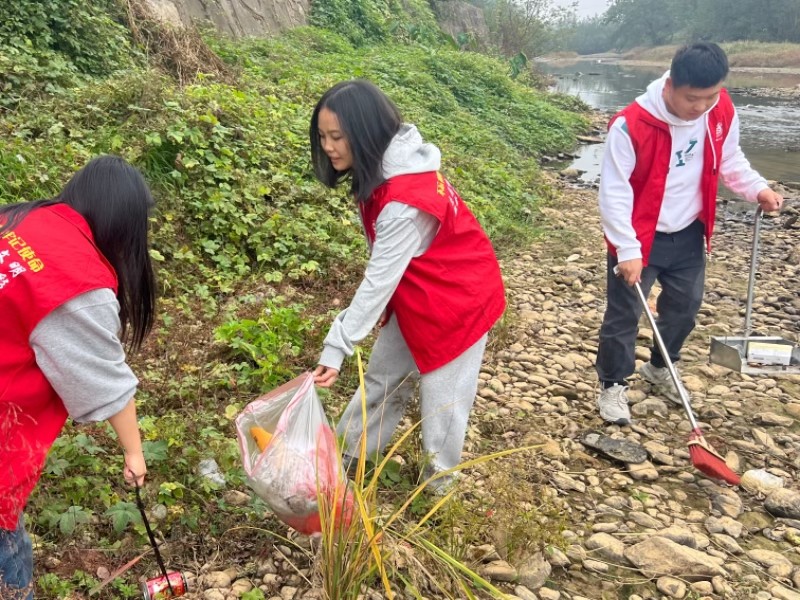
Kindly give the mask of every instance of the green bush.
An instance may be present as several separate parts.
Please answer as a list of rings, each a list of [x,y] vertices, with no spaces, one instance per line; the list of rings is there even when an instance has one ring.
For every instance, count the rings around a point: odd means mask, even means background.
[[[396,40],[413,41],[436,45],[442,45],[448,39],[439,28],[431,8],[425,0],[312,0],[311,7],[310,24],[333,31],[342,35],[355,45]]]
[[[304,306],[297,304],[284,306],[281,297],[267,302],[266,306],[256,319],[240,319],[229,322],[216,329],[215,334],[216,339],[226,344],[234,360],[245,359],[235,366],[243,383],[257,382],[267,389],[275,387],[303,369],[297,363],[297,359],[301,354],[309,333],[313,328],[313,322],[303,317]]]
[[[443,169],[498,244],[530,235],[536,202],[547,193],[538,185],[537,155],[569,148],[584,122],[580,116],[553,106],[547,95],[504,75],[505,64],[480,55],[443,48],[435,50],[401,44],[354,48],[339,36],[306,27],[272,40],[216,41],[218,52],[243,70],[239,86],[201,81],[183,88],[151,71],[126,71],[118,77],[22,108],[8,119],[0,135],[0,168],[8,175],[0,181],[0,197],[10,202],[55,194],[69,173],[95,153],[120,153],[143,169],[158,196],[153,245],[167,296],[187,294],[205,301],[210,308],[248,278],[274,283],[286,280],[312,282],[347,262],[364,260],[364,246],[352,200],[347,197],[346,185],[333,192],[314,180],[309,161],[308,124],[313,104],[331,84],[351,76],[366,77],[376,82],[396,101],[408,120],[417,123],[423,135],[443,149]]]
[[[131,64],[131,46],[128,31],[110,16],[114,6],[112,0],[19,0],[3,2],[0,26],[0,104],[7,106],[15,105],[23,95],[38,91],[53,92],[75,84],[87,77],[103,76]]]

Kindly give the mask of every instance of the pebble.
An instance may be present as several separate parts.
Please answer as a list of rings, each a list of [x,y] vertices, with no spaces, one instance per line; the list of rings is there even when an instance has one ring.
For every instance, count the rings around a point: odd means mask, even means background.
[[[539,599],[543,600],[560,600],[562,594],[557,590],[552,589],[544,587],[538,590]]]
[[[518,585],[514,587],[514,592],[517,597],[523,600],[539,600],[539,597],[535,593],[523,586]]]
[[[772,474],[763,469],[752,469],[745,472],[741,477],[741,487],[753,494],[768,494],[775,490],[782,488],[784,486],[784,482],[782,478]]]
[[[712,541],[724,551],[731,554],[738,555],[743,553],[743,550],[734,538],[722,533],[715,533],[712,536]]]
[[[585,545],[591,556],[601,557],[607,561],[619,565],[627,565],[629,564],[624,554],[625,544],[621,541],[613,536],[606,533],[597,533],[586,540]]]
[[[681,599],[685,597],[687,590],[686,584],[679,579],[667,576],[657,578],[656,586],[658,591],[670,598],[676,598]]]
[[[254,586],[252,582],[247,579],[239,579],[232,584],[231,593],[235,595],[236,597],[240,597],[244,594],[252,590]]]
[[[800,492],[793,489],[778,489],[771,492],[767,497],[764,506],[768,512],[775,516],[796,519],[800,519]]]
[[[583,566],[586,570],[595,572],[600,573],[607,573],[609,569],[609,565],[603,562],[591,559],[587,559],[583,561]]]
[[[508,562],[501,560],[493,561],[483,566],[479,569],[479,573],[485,577],[493,581],[512,582],[517,580],[518,576],[517,571]]]
[[[706,596],[712,594],[714,591],[713,585],[708,581],[698,581],[698,582],[691,583],[689,587],[692,593],[701,596]]]
[[[280,596],[282,600],[293,600],[299,591],[298,588],[290,586],[283,586],[280,591]]]
[[[206,588],[220,588],[225,589],[230,588],[232,581],[231,575],[224,571],[216,571],[205,574],[202,578],[202,585]]]
[[[779,600],[800,600],[800,594],[796,591],[780,585],[776,585],[771,588],[770,592],[775,599]]]

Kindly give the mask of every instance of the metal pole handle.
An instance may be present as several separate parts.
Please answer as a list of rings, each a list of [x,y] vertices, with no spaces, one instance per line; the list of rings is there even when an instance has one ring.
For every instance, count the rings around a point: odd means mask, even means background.
[[[665,363],[668,369],[674,384],[679,393],[683,405],[693,430],[700,429],[691,410],[690,400],[674,366],[661,336],[654,317],[647,303],[647,300],[639,283],[635,282],[635,288],[652,329],[660,352]]]
[[[140,493],[141,488],[137,482],[136,485],[136,503],[142,518],[151,545],[154,551],[157,562],[162,574],[166,581],[172,598],[175,596],[173,588],[159,550],[156,541],[145,512],[145,508]]]
[[[633,284],[653,332],[657,345],[675,386],[679,394],[684,408],[693,430],[698,430],[699,428],[690,405],[690,400],[674,366],[661,336],[654,317],[650,309],[643,291],[638,281]],[[614,274],[619,276],[619,269],[616,265],[613,270]]]
[[[750,268],[746,306],[744,333],[745,339],[749,338],[752,329],[751,322],[753,299],[756,273],[758,258],[758,249],[763,210],[758,205],[755,215],[754,229],[751,253]]]

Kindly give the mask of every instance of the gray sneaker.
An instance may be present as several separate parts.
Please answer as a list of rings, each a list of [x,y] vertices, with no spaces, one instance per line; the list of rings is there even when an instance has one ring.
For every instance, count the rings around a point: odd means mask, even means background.
[[[639,373],[642,378],[653,386],[656,392],[662,395],[675,404],[682,406],[681,396],[674,383],[667,367],[659,368],[653,366],[651,362],[647,362],[639,368]]]
[[[615,384],[610,387],[601,390],[597,400],[597,404],[601,418],[605,421],[612,424],[625,425],[631,423],[631,418],[626,393],[629,387]]]

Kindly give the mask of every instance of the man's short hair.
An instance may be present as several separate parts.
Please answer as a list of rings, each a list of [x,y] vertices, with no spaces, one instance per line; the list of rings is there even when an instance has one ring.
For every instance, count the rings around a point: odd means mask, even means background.
[[[714,87],[725,79],[729,71],[728,60],[726,54],[717,44],[702,42],[684,46],[677,51],[672,60],[670,72],[670,76],[674,87],[688,86],[696,88],[707,88]]]

